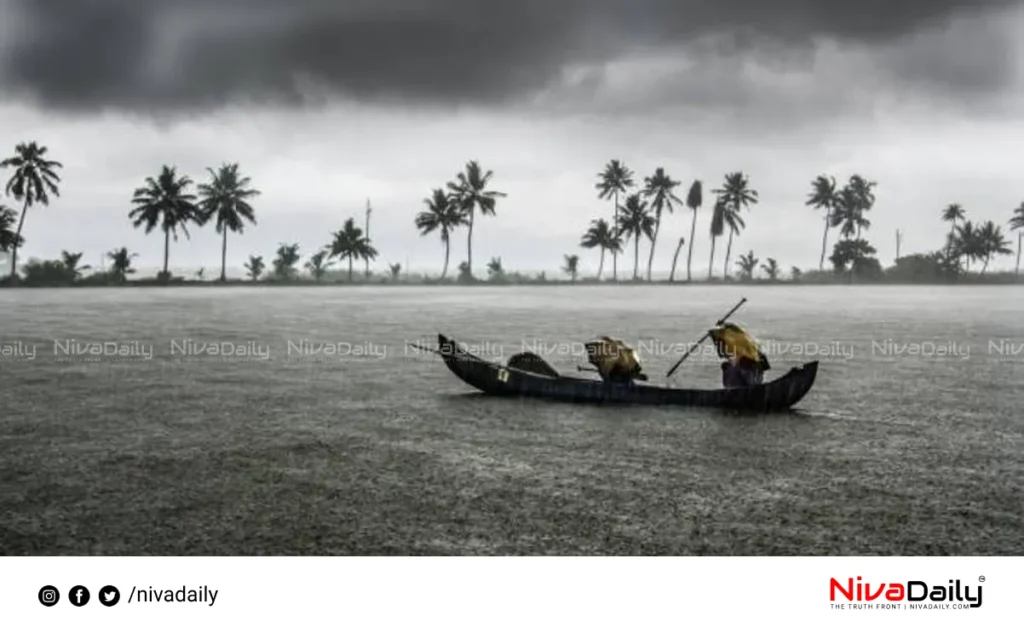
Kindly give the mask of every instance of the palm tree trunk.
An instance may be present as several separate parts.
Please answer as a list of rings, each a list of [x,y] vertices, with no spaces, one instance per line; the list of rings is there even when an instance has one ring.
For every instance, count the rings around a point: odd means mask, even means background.
[[[980,275],[984,275],[986,271],[990,261],[990,256],[986,256],[984,260],[984,262],[982,270],[980,271]]]
[[[825,227],[823,235],[822,246],[821,254],[819,264],[819,272],[823,271],[823,267],[824,261],[826,255],[827,247],[827,240],[828,232],[830,221],[830,212],[826,212]]]
[[[687,280],[688,282],[692,281],[691,274],[691,265],[693,250],[693,243],[695,235],[695,230],[697,215],[697,209],[693,208],[693,215],[691,227],[691,235],[689,244],[687,264]]]
[[[613,224],[612,228],[613,232],[618,232],[618,193],[617,189],[614,193],[614,201]],[[617,251],[613,251],[613,280],[617,282]]]
[[[169,228],[165,226],[164,230],[165,234],[165,247],[164,260],[163,271],[165,278],[168,274],[169,256],[169,243],[170,239],[169,234]]]
[[[647,272],[647,280],[649,283],[652,279],[652,271],[653,259],[655,251],[656,242],[659,235],[661,214],[659,212],[656,216],[653,236],[651,238],[651,242]]]
[[[711,238],[711,252],[710,256],[709,265],[708,280],[711,280],[713,277],[713,264],[714,256],[716,241],[716,236],[712,235]]]
[[[640,232],[638,231],[636,235],[635,242],[635,254],[634,273],[633,277],[634,281],[639,279],[638,273],[639,257],[639,250]]]
[[[678,256],[681,249],[685,241],[685,238],[680,238],[673,259],[672,267],[669,280],[670,282],[674,282],[674,275],[676,268]]]
[[[450,248],[450,238],[445,240],[445,256],[443,269],[441,278],[445,280],[449,264]]]
[[[728,279],[728,272],[729,260],[731,253],[731,246],[734,234],[734,230],[730,227],[729,239],[727,245],[727,249],[723,269],[723,279]]]
[[[222,269],[220,279],[221,283],[226,282],[226,240],[228,231],[226,225],[224,228],[222,242]]]
[[[10,275],[12,285],[16,279],[17,262],[18,248],[20,241],[24,221],[27,213],[29,199],[26,195],[23,205],[23,210],[20,217],[12,248],[11,267]]]
[[[605,256],[605,248],[601,246],[600,255],[599,268],[597,274],[597,278],[600,282],[602,274]]]
[[[348,281],[352,283],[353,277],[353,262],[354,258],[353,254],[349,254]]]
[[[1024,237],[1024,232],[1018,232],[1018,247],[1017,252],[1016,263],[1015,276],[1018,277],[1020,276],[1021,246],[1022,242],[1021,238]]]
[[[474,213],[471,208],[469,216],[468,230],[467,247],[467,269],[469,278],[473,280],[472,255],[472,238],[474,219]]]

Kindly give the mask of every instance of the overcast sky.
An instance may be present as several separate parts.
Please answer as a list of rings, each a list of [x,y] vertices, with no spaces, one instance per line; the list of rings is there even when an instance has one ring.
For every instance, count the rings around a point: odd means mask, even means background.
[[[409,263],[413,270],[439,270],[444,253],[438,236],[419,237],[412,220],[428,195],[474,158],[495,172],[493,187],[509,195],[474,230],[475,266],[500,255],[507,269],[556,270],[566,253],[581,253],[586,270],[596,270],[597,255],[578,248],[579,238],[592,218],[612,216],[611,203],[596,199],[595,176],[609,159],[620,158],[642,178],[661,165],[686,188],[694,178],[705,182],[706,205],[699,213],[694,259],[695,275],[708,273],[710,193],[728,171],[744,171],[762,196],[733,247],[732,259],[749,250],[788,266],[816,267],[823,225],[821,214],[804,206],[811,179],[824,172],[843,180],[856,171],[879,183],[869,238],[886,265],[895,257],[895,230],[903,230],[903,252],[935,250],[947,231],[938,214],[950,201],[962,204],[972,219],[1005,222],[1024,196],[1020,151],[1024,144],[1024,0],[417,0],[0,0],[0,147],[6,155],[19,140],[38,140],[65,166],[60,199],[30,211],[24,228],[27,256],[54,257],[63,249],[82,252],[95,267],[103,252],[123,245],[140,254],[140,267],[162,265],[162,237],[133,229],[127,217],[132,191],[166,162],[201,180],[207,167],[236,161],[264,194],[257,200],[258,225],[229,238],[229,266],[237,268],[253,252],[270,258],[278,242],[297,242],[308,256],[352,215],[362,222],[367,197],[372,201],[371,235],[385,263]],[[219,267],[220,238],[208,226],[171,247],[171,265],[179,274]],[[665,218],[654,268],[668,270],[677,238],[689,233],[689,210]],[[453,240],[452,267],[466,256],[465,232]],[[620,270],[633,266],[631,244]],[[1011,267],[1010,256],[992,266]],[[718,272],[725,244],[716,253]]]

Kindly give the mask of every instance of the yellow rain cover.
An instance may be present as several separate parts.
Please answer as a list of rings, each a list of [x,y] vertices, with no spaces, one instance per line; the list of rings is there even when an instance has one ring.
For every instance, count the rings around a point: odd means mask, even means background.
[[[750,335],[734,324],[727,323],[722,326],[711,330],[712,337],[718,349],[719,354],[725,358],[730,358],[734,357],[747,359],[759,364],[762,362],[763,355],[760,348]]]
[[[598,339],[587,344],[588,356],[588,361],[596,367],[604,375],[610,374],[617,369],[620,373],[630,374],[639,371],[639,362],[636,352],[622,341],[604,335]]]

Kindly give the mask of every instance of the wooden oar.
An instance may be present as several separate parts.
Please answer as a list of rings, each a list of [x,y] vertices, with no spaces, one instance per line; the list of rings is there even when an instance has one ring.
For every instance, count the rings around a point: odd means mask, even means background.
[[[711,335],[709,331],[698,340],[668,372],[666,378],[671,377],[678,367]],[[744,296],[739,303],[735,306],[714,325],[720,326],[735,312],[748,300]]]

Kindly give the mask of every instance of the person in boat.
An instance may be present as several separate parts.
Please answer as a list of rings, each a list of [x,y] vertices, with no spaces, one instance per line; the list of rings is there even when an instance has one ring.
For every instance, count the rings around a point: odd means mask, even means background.
[[[647,377],[643,372],[636,351],[621,340],[606,336],[602,336],[596,340],[590,342],[586,345],[588,360],[596,369],[605,382],[631,384],[635,381],[647,381]]]
[[[726,360],[721,364],[723,385],[726,388],[742,388],[762,384],[764,371],[770,370],[770,363],[760,347],[749,334],[737,325],[727,322],[713,329],[709,333],[719,356]]]

